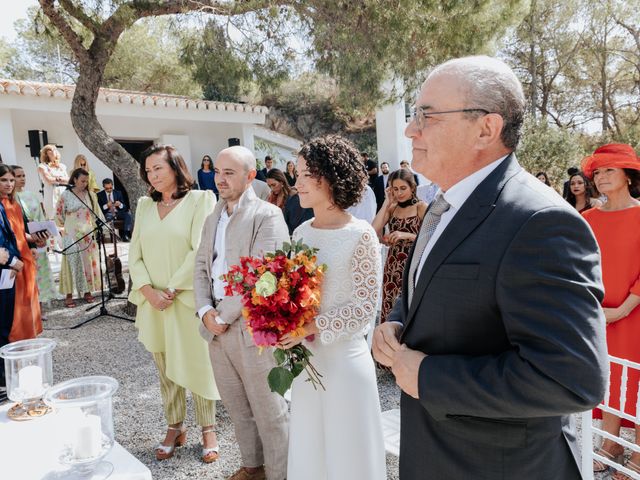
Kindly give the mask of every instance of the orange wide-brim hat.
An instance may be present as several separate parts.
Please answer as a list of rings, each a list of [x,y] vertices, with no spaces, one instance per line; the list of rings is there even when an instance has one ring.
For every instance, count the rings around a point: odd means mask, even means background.
[[[631,169],[640,170],[640,160],[631,146],[627,144],[607,144],[596,149],[592,155],[584,158],[581,163],[582,171],[588,178],[592,178],[594,170],[607,167],[612,168]]]

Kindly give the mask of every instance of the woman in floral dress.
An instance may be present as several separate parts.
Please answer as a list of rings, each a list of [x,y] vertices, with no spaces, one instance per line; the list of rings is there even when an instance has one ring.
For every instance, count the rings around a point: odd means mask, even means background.
[[[98,245],[92,234],[88,235],[96,226],[93,215],[78,197],[87,205],[104,221],[103,215],[99,208],[96,195],[88,189],[89,181],[89,173],[83,169],[75,169],[70,177],[71,190],[64,191],[57,203],[56,214],[56,221],[60,227],[64,227],[63,248],[69,248],[63,256],[60,278],[60,292],[66,295],[65,302],[66,307],[74,307],[73,295],[74,289],[80,294],[84,293],[84,298],[87,303],[91,303],[95,300],[90,293],[100,288],[99,258]]]

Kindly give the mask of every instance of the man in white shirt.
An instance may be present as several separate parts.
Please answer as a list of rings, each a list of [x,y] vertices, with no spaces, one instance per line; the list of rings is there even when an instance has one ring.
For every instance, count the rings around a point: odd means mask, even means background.
[[[102,180],[103,190],[97,193],[98,202],[107,222],[114,220],[123,220],[123,228],[119,234],[123,241],[129,241],[133,227],[133,223],[132,216],[124,201],[124,197],[121,192],[114,189],[113,181],[109,177]]]
[[[197,312],[202,321],[199,332],[208,343],[216,384],[234,425],[243,465],[229,480],[284,480],[286,476],[288,445],[288,409],[285,400],[270,391],[267,381],[268,372],[276,365],[269,348],[262,352],[256,347],[242,317],[241,296],[225,296],[225,282],[219,278],[245,256],[260,256],[281,247],[289,238],[288,230],[280,209],[258,198],[250,184],[256,175],[256,162],[252,152],[244,147],[234,146],[221,151],[215,162],[215,180],[220,200],[204,225],[195,265],[194,289]]]
[[[542,478],[581,480],[578,446],[571,413],[588,410],[600,403],[606,387],[608,368],[603,312],[600,304],[603,294],[597,242],[583,218],[558,195],[520,167],[513,152],[518,144],[525,111],[525,100],[520,83],[509,67],[500,60],[482,56],[451,60],[435,68],[423,84],[405,134],[412,139],[413,167],[441,187],[428,210],[405,269],[402,294],[385,323],[374,331],[373,352],[378,362],[390,367],[402,392],[401,407],[400,480],[459,479],[466,478],[535,480]]]
[[[374,192],[368,184],[366,186],[361,199],[359,203],[348,208],[347,211],[356,218],[364,220],[371,224],[376,214],[376,200]]]

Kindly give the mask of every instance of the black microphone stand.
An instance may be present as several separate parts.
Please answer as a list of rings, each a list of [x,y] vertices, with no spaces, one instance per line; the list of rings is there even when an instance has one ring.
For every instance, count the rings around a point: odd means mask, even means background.
[[[95,232],[96,239],[98,243],[99,263],[100,274],[101,300],[99,304],[89,307],[87,311],[99,306],[100,310],[97,314],[69,328],[76,329],[100,317],[105,316],[132,322],[135,321],[126,317],[109,313],[106,307],[106,302],[115,297],[111,295],[111,285],[110,280],[107,276],[107,281],[109,289],[109,298],[105,299],[104,284],[104,275],[102,267],[102,255],[104,251],[105,263],[107,256],[104,240],[103,226],[113,235],[117,236],[114,230],[96,214],[92,207],[88,205],[75,193],[71,187],[67,189],[90,211],[96,222],[96,226],[94,229],[59,252],[63,254],[70,248],[88,236]]]

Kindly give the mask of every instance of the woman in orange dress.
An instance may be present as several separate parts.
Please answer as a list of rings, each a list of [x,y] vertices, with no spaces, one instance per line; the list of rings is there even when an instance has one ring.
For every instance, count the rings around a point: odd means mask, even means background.
[[[24,265],[21,271],[16,275],[15,284],[15,294],[13,323],[9,336],[9,343],[21,340],[34,338],[42,332],[42,322],[36,278],[37,272],[36,263],[28,243],[33,242],[40,246],[45,246],[45,240],[35,239],[26,232],[23,213],[19,202],[14,199],[15,179],[12,169],[6,165],[0,165],[0,197],[12,229],[15,235],[17,244],[21,259]]]
[[[640,161],[630,145],[610,144],[597,149],[593,155],[583,160],[583,171],[587,177],[593,178],[596,188],[609,199],[603,206],[587,210],[582,214],[593,230],[601,251],[602,269],[605,294],[602,304],[607,322],[607,340],[609,355],[640,363],[640,202],[631,196],[630,189],[640,186]],[[624,412],[635,417],[640,371],[629,369]],[[620,410],[621,366],[611,363],[609,407]],[[597,410],[594,416],[603,420],[602,429],[618,437],[621,425],[633,427],[632,423],[613,414]],[[621,461],[624,447],[606,438],[598,453],[613,460]],[[625,466],[629,469],[640,473],[640,453],[633,452]],[[600,461],[594,461],[594,471],[605,471],[608,467]],[[619,471],[611,477],[615,480],[626,480],[631,478]],[[635,425],[636,444],[640,442],[640,425]]]

